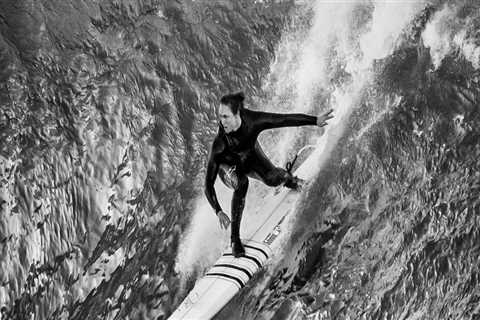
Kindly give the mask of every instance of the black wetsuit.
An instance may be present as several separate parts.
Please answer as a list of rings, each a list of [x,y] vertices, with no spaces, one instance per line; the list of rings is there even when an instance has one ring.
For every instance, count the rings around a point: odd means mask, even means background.
[[[282,127],[310,125],[316,125],[317,117],[304,114],[282,114],[262,112],[245,109],[240,109],[241,125],[236,131],[226,133],[221,126],[213,142],[208,163],[205,186],[206,197],[217,214],[222,209],[217,199],[214,184],[218,173],[226,185],[234,190],[231,206],[232,227],[231,232],[232,241],[239,240],[239,232],[241,216],[243,211],[248,185],[248,176],[258,179],[270,186],[277,186],[283,183],[286,187],[295,188],[295,179],[287,170],[273,165],[263,152],[257,140],[258,136],[263,130]]]

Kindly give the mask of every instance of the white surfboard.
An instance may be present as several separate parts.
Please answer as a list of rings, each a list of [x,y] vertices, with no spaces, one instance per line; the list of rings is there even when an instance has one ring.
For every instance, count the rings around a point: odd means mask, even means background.
[[[254,231],[242,240],[246,253],[244,257],[236,258],[232,255],[231,249],[227,249],[215,264],[202,278],[197,281],[193,289],[169,318],[171,320],[187,320],[210,319],[218,313],[233,297],[236,293],[240,291],[253,276],[257,272],[264,267],[266,263],[276,250],[275,241],[282,232],[282,224],[285,218],[294,208],[295,203],[301,193],[285,188],[281,192],[270,197],[260,209],[264,212],[270,212]],[[294,173],[298,177],[307,181],[311,179],[308,168],[310,162],[308,157]]]

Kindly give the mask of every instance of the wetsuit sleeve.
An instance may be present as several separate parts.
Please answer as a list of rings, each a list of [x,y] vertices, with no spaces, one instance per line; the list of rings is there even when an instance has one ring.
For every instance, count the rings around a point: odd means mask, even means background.
[[[305,114],[297,113],[283,114],[275,113],[259,112],[255,112],[255,120],[256,126],[258,131],[275,128],[295,126],[313,125],[317,125],[317,117]]]
[[[222,210],[217,198],[215,190],[214,185],[219,169],[219,164],[216,159],[219,152],[219,144],[217,138],[213,143],[208,162],[206,175],[205,182],[205,194],[210,204],[216,213]]]

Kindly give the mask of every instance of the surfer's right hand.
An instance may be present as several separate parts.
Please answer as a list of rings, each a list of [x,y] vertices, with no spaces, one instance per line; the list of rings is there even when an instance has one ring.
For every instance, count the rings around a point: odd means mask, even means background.
[[[317,117],[317,126],[322,127],[326,126],[328,124],[327,121],[328,120],[334,117],[332,113],[333,111],[333,109],[329,109]]]
[[[222,228],[226,230],[230,224],[230,219],[226,213],[222,211],[218,211],[217,214],[217,216],[219,220],[219,222]]]

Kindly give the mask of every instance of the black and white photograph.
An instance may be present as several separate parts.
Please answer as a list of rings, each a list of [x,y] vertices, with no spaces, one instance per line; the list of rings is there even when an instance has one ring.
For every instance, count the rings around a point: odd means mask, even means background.
[[[480,320],[480,0],[0,0],[0,320]]]

